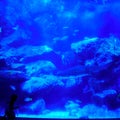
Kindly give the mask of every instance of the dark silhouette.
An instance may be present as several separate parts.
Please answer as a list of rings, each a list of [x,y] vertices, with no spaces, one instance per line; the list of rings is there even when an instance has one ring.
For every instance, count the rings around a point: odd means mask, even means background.
[[[12,94],[10,98],[10,100],[8,104],[6,109],[5,110],[5,115],[4,116],[5,120],[15,120],[15,114],[14,109],[15,109],[19,108],[17,106],[15,107],[14,105],[16,101],[18,96],[16,94]]]

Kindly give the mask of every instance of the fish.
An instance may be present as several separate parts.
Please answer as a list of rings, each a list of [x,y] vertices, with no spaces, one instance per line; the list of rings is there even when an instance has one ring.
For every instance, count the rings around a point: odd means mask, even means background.
[[[27,97],[23,100],[26,102],[28,102],[32,101],[32,98],[31,97]]]
[[[17,88],[13,85],[10,85],[10,87],[14,92],[16,89]]]

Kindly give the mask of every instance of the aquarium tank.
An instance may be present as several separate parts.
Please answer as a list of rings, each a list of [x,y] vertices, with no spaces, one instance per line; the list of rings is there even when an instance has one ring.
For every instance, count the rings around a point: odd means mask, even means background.
[[[17,117],[44,118],[60,118],[64,119],[75,118],[120,118],[120,1],[118,0],[0,0],[0,115],[2,116],[4,113],[5,106],[8,101],[11,94],[17,94],[18,98],[15,104],[19,106],[15,111]]]

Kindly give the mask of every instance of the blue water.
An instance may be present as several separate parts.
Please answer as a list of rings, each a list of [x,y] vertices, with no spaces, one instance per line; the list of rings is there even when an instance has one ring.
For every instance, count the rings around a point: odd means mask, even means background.
[[[0,3],[0,87],[0,114],[3,115],[5,107],[11,94],[17,94],[18,96],[16,103],[19,107],[15,112],[17,117],[42,118],[115,118],[120,118],[120,47],[120,0],[14,0],[1,0]]]

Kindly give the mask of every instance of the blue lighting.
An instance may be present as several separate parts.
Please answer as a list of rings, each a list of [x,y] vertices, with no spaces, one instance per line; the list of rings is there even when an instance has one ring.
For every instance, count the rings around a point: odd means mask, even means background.
[[[14,0],[1,0],[0,3],[0,86],[0,115],[4,115],[4,110],[9,108],[10,100],[10,96],[13,94],[17,94],[18,98],[15,102],[15,106],[20,106],[15,112],[17,117],[34,118],[60,118],[65,119],[76,118],[120,118],[120,66],[120,0]]]
[[[51,0],[42,0],[42,2],[46,4],[51,2]]]

